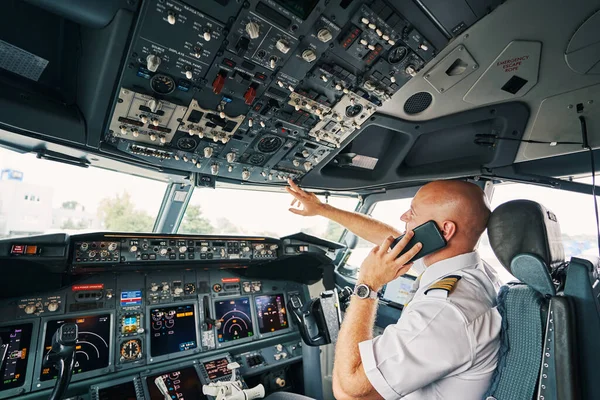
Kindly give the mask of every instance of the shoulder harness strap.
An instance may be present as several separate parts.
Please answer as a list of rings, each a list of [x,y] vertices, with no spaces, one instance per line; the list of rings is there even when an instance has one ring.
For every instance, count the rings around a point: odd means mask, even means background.
[[[426,296],[429,292],[433,292],[430,294],[442,294],[442,296],[434,296],[437,297],[441,297],[446,298],[454,289],[457,283],[462,277],[458,275],[450,275],[445,277],[434,283],[425,290],[425,294]]]

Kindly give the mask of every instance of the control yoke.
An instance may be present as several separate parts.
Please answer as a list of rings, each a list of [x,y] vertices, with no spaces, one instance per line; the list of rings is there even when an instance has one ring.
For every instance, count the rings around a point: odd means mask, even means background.
[[[203,394],[212,396],[217,400],[247,400],[260,399],[265,396],[264,386],[260,384],[253,388],[249,389],[244,389],[244,384],[237,377],[237,370],[241,366],[236,362],[232,362],[227,365],[227,368],[232,371],[231,378],[229,381],[222,381],[212,382],[208,385],[203,385]]]
[[[325,345],[336,341],[338,336],[341,323],[341,315],[338,294],[336,289],[328,291],[322,292],[319,297],[310,300],[307,304],[303,304],[298,295],[292,295],[287,304],[288,310],[291,310],[292,319],[299,329],[302,338],[305,343],[310,346],[316,346]]]
[[[49,399],[52,400],[60,400],[67,388],[71,379],[75,361],[75,350],[78,337],[78,326],[73,323],[67,323],[60,326],[52,337],[52,345],[51,349],[45,357],[43,364],[44,368],[55,367],[58,371],[58,377],[53,391]]]

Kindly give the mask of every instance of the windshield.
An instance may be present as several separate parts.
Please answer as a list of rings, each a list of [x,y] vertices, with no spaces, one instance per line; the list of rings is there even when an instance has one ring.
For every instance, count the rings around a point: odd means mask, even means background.
[[[269,192],[252,190],[222,188],[212,189],[203,189],[197,188],[193,194],[179,229],[179,233],[220,234],[236,234],[280,237],[295,233],[302,232],[334,241],[339,241],[344,229],[338,224],[319,216],[306,217],[293,214],[289,210],[293,197],[285,192]],[[322,202],[326,201],[335,207],[354,212],[359,200],[353,197],[338,197],[330,196],[326,199],[322,196],[318,196]]]
[[[78,233],[86,231],[122,231],[143,232],[152,231],[166,188],[166,183],[151,180],[130,175],[96,168],[84,168],[36,158],[35,154],[20,154],[0,147],[0,237],[23,236],[56,232]]]

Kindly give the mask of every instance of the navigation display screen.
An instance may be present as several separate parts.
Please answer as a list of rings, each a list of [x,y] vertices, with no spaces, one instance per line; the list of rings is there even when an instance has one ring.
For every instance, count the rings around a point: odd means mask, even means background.
[[[258,317],[259,331],[262,334],[277,331],[288,328],[288,322],[286,313],[284,297],[282,293],[273,295],[255,296],[255,303]]]
[[[226,342],[251,337],[254,335],[249,298],[243,296],[242,298],[219,301],[215,302],[215,312],[217,320],[222,324],[217,330],[217,337],[219,342]]]
[[[207,398],[202,392],[202,384],[194,367],[188,367],[167,373],[150,376],[146,377],[146,382],[151,399],[163,400],[164,399],[187,400],[207,400]],[[164,386],[160,384],[161,380]]]
[[[404,305],[409,301],[412,288],[415,281],[416,277],[409,275],[404,275],[388,283],[385,288],[383,294],[383,299],[390,301],[397,304]]]
[[[71,318],[59,320],[49,321],[46,326],[46,330],[44,340],[44,356],[50,351],[52,342],[52,337],[59,327],[66,323],[76,323],[78,326],[78,338],[76,346],[76,359],[73,373],[77,374],[107,367],[109,365],[110,321],[110,314],[85,317]],[[56,378],[58,373],[55,368],[42,368],[40,379],[42,381],[47,381]]]
[[[203,363],[203,366],[207,373],[208,377],[211,381],[230,375],[231,371],[226,367],[229,363],[228,358],[223,358],[214,360]]]
[[[0,347],[0,391],[19,387],[23,385],[26,377],[26,371],[30,350],[31,339],[33,326],[32,324],[22,324],[0,327],[0,336],[2,344]]]
[[[112,400],[116,399],[125,400],[136,400],[137,397],[135,387],[133,380],[128,382],[105,388],[103,388],[98,390],[98,400]]]
[[[153,357],[189,350],[197,347],[195,310],[193,305],[176,306],[151,309],[151,335],[150,350]]]

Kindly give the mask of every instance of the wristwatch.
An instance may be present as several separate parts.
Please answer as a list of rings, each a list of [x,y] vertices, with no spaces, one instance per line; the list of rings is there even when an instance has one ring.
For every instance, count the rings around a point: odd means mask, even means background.
[[[364,284],[357,284],[354,289],[353,294],[362,299],[368,299],[366,298],[377,299],[378,297],[378,292],[371,289],[368,285]]]

